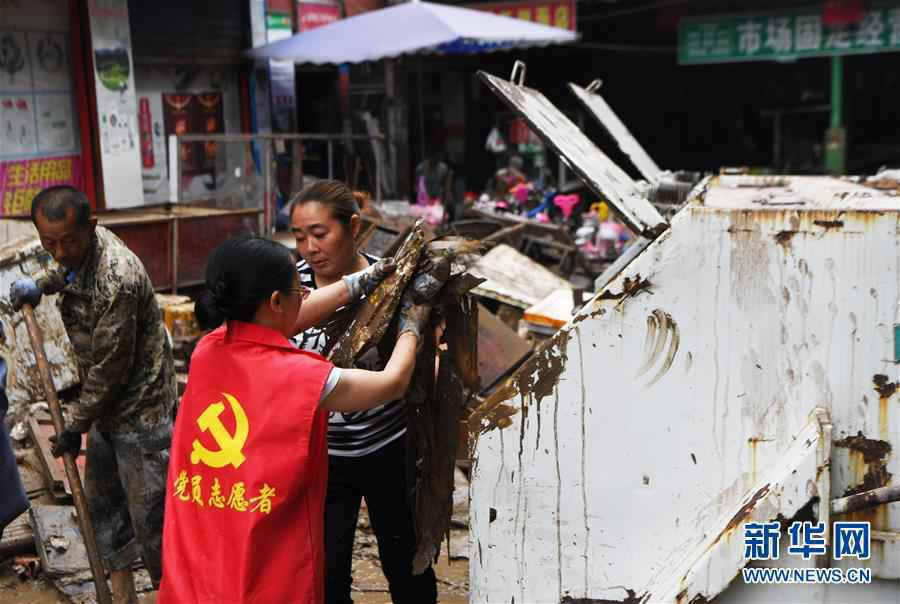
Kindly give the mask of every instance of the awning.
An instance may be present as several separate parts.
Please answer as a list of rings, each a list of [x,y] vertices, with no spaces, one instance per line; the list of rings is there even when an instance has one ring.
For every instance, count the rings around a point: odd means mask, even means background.
[[[471,54],[572,42],[578,37],[575,32],[481,11],[414,0],[406,3],[357,15],[248,51],[250,58],[288,60],[297,63],[328,64],[357,63],[395,57],[406,54]]]

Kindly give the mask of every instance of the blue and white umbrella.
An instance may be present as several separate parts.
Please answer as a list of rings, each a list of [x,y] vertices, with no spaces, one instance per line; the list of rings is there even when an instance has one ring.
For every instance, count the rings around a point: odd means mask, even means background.
[[[357,15],[248,51],[248,56],[259,59],[273,59],[315,64],[352,64],[414,54],[471,54],[572,42],[578,38],[575,32],[476,10],[413,0],[409,2]]]

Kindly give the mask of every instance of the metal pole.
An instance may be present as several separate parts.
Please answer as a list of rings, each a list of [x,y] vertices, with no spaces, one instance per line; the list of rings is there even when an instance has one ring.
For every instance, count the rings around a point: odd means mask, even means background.
[[[381,166],[378,165],[377,156],[375,156],[375,181],[376,199],[376,203],[380,205],[382,201],[381,180]]]
[[[180,168],[178,136],[173,134],[169,136],[168,142],[169,152],[169,198],[170,202],[175,203],[179,201]]]
[[[106,580],[105,572],[98,548],[85,494],[73,455],[67,452],[63,457],[65,472],[71,489],[80,528],[85,544],[99,604],[112,604],[112,599]],[[42,333],[37,323],[33,307],[26,303],[21,310],[23,314],[52,420],[57,438],[64,430],[64,421],[60,405],[52,379],[48,361],[44,350]]]
[[[419,136],[420,149],[419,150],[420,156],[419,161],[426,159],[425,140],[425,127],[423,81],[423,66],[421,57],[418,58],[418,90]]]
[[[831,500],[830,505],[830,510],[832,514],[845,514],[872,507],[897,501],[900,501],[900,485],[895,485],[875,489],[841,498]]]
[[[776,109],[773,115],[773,147],[773,163],[776,171],[781,170],[782,159],[781,155],[782,143],[781,139],[782,133],[782,113]]]
[[[171,245],[172,261],[172,294],[175,295],[178,291],[179,267],[179,219],[177,213],[172,219],[172,226],[171,231],[172,241]]]
[[[831,105],[830,126],[825,136],[825,168],[828,173],[835,175],[845,174],[846,170],[846,131],[843,125],[843,56],[832,56],[831,61]]]
[[[831,128],[842,128],[842,102],[843,80],[843,57],[839,55],[831,57]]]
[[[327,160],[328,178],[333,180],[333,140],[329,138],[327,141]]]
[[[263,211],[265,223],[265,231],[259,235],[266,237],[271,236],[272,227],[272,223],[270,211],[271,207],[272,181],[271,150],[272,142],[266,141],[263,161],[264,169],[264,181],[265,185],[264,198],[264,206]]]

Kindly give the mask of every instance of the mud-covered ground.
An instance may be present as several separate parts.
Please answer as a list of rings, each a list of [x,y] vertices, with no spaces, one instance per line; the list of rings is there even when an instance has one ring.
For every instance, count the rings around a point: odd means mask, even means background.
[[[435,569],[438,580],[439,601],[443,604],[468,604],[468,569],[467,549],[468,531],[466,527],[468,488],[463,476],[457,472],[457,488],[454,499],[454,527],[451,533],[450,545],[451,559],[447,557],[447,543],[442,547],[441,554]],[[367,514],[363,511],[361,515],[354,548],[353,573],[353,600],[358,604],[391,604],[387,584],[379,564],[376,540],[369,527]],[[59,594],[51,582],[41,577],[20,579],[14,569],[14,558],[0,561],[0,604],[69,604],[70,600]],[[156,599],[154,592],[139,594],[141,604],[155,604]]]
[[[69,600],[62,597],[50,583],[42,580],[20,581],[11,570],[11,560],[0,566],[0,604],[68,604]],[[354,584],[353,599],[358,604],[390,604],[391,600],[387,589],[387,585],[375,555],[374,559],[368,556],[368,547],[364,546],[357,549],[364,556],[354,560]],[[442,556],[437,566],[439,601],[443,604],[468,604],[468,561],[464,559],[454,560],[448,566],[446,557]],[[140,594],[139,599],[142,604],[155,604],[156,600],[155,593]]]

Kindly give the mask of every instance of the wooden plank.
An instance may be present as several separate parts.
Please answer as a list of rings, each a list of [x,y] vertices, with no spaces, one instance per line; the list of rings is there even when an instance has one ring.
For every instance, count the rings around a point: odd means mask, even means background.
[[[471,274],[487,280],[473,290],[473,294],[499,301],[523,309],[527,308],[535,304],[557,289],[572,288],[571,284],[509,246],[501,244],[497,246],[480,259],[470,270]]]
[[[480,71],[478,75],[510,108],[525,118],[533,132],[551,149],[566,159],[569,166],[592,191],[606,199],[632,231],[653,239],[668,228],[668,223],[644,196],[633,180],[586,137],[580,129],[545,97],[539,92]]]
[[[38,457],[47,480],[47,484],[51,494],[56,500],[67,500],[71,498],[71,489],[65,474],[62,459],[53,456],[49,439],[55,432],[49,415],[42,413],[28,419],[28,425],[29,431],[39,453]],[[81,475],[84,480],[85,456],[80,454],[75,461]],[[82,437],[82,452],[86,447],[86,433]]]
[[[480,305],[478,315],[478,369],[482,388],[488,388],[531,353],[533,347],[500,319]]]
[[[33,505],[30,513],[35,545],[42,562],[43,570],[48,576],[55,577],[74,574],[83,571],[89,570],[88,559],[77,521],[74,506],[42,505]]]

